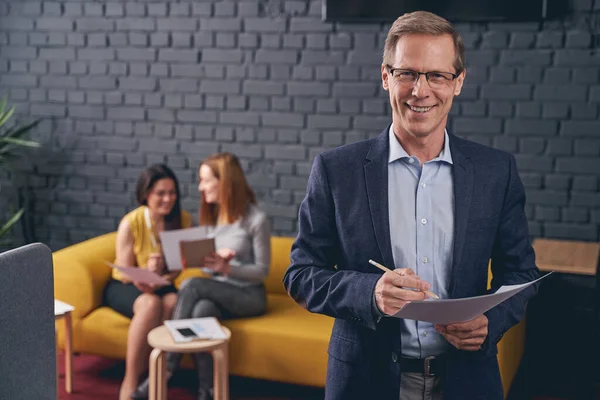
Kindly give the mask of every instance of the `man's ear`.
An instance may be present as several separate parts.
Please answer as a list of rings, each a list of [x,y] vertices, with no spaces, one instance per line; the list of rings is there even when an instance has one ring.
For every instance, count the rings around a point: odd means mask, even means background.
[[[385,65],[383,64],[381,65],[382,85],[383,89],[387,91],[389,90],[389,73]]]
[[[464,82],[466,75],[466,69],[463,69],[463,70],[456,79],[457,82],[455,87],[454,94],[456,96],[458,96],[461,92]]]

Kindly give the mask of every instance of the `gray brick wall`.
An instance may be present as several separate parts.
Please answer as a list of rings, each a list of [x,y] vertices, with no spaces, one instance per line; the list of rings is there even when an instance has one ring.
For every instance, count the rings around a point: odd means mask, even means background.
[[[237,152],[277,234],[295,235],[297,208],[304,194],[312,159],[322,150],[376,135],[390,122],[389,107],[379,81],[381,50],[389,24],[336,24],[321,22],[321,0],[276,0],[150,1],[86,0],[56,1],[5,0],[0,3],[0,91],[16,104],[20,115],[47,117],[37,135],[46,145],[20,166],[29,174],[28,184],[37,238],[55,249],[115,229],[121,216],[134,206],[133,194],[136,177],[146,164],[165,161],[172,166],[181,180],[185,208],[194,212],[197,208],[196,169],[201,158],[216,151]],[[599,1],[572,1],[572,12],[562,20],[539,23],[458,24],[467,46],[468,81],[453,108],[450,128],[458,135],[514,153],[528,193],[527,211],[533,236],[599,241],[600,207],[600,125],[597,114],[600,100]]]

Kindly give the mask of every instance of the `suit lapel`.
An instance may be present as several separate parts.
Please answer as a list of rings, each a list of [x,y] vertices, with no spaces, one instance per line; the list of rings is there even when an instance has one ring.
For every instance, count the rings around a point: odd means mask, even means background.
[[[469,158],[461,151],[460,140],[453,135],[449,135],[450,139],[450,145],[453,163],[454,197],[455,201],[454,208],[454,241],[452,271],[450,286],[450,296],[453,298],[460,296],[460,292],[457,287],[461,270],[463,251],[464,246],[472,192],[473,182],[473,175],[472,164]]]
[[[387,266],[393,269],[394,263],[391,247],[390,236],[388,201],[388,172],[389,140],[388,131],[386,128],[374,141],[366,157],[366,163],[364,167],[368,201],[372,221],[376,239],[380,251],[383,258],[382,263]]]

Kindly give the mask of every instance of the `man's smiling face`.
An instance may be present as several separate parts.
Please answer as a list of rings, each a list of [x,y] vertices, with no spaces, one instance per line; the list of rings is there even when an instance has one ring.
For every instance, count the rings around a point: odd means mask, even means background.
[[[424,137],[434,134],[443,134],[447,121],[447,117],[452,105],[454,96],[460,94],[464,80],[465,74],[463,70],[456,79],[440,85],[428,83],[424,75],[420,75],[416,82],[403,82],[391,75],[386,65],[382,65],[382,84],[384,89],[388,91],[393,114],[394,130],[397,135],[406,135],[416,137]],[[435,36],[423,34],[409,34],[398,39],[393,57],[389,65],[393,69],[403,69],[421,72],[444,72],[457,73],[454,67],[455,53],[453,41],[450,35]]]

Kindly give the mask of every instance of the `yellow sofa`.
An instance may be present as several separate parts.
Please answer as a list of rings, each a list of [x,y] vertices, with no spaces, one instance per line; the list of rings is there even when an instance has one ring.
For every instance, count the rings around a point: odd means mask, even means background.
[[[285,291],[282,282],[283,275],[289,264],[289,256],[293,238],[273,236],[271,269],[265,285],[268,293],[267,313],[263,316],[222,322],[232,331],[230,354],[230,372],[234,375],[320,387],[324,387],[327,362],[327,347],[334,319],[322,315],[312,314],[295,304]],[[110,267],[104,265],[104,260],[115,260],[115,233],[109,233],[66,248],[54,253],[55,298],[76,306],[73,315],[74,352],[124,359],[126,352],[126,342],[129,319],[102,305],[103,290],[111,275]],[[522,322],[504,335],[499,347],[499,359],[505,394],[511,385],[523,351],[524,341],[524,323]],[[186,278],[200,274],[198,270],[186,270],[176,281],[177,286]],[[59,347],[64,345],[64,333],[62,324],[58,324]]]

